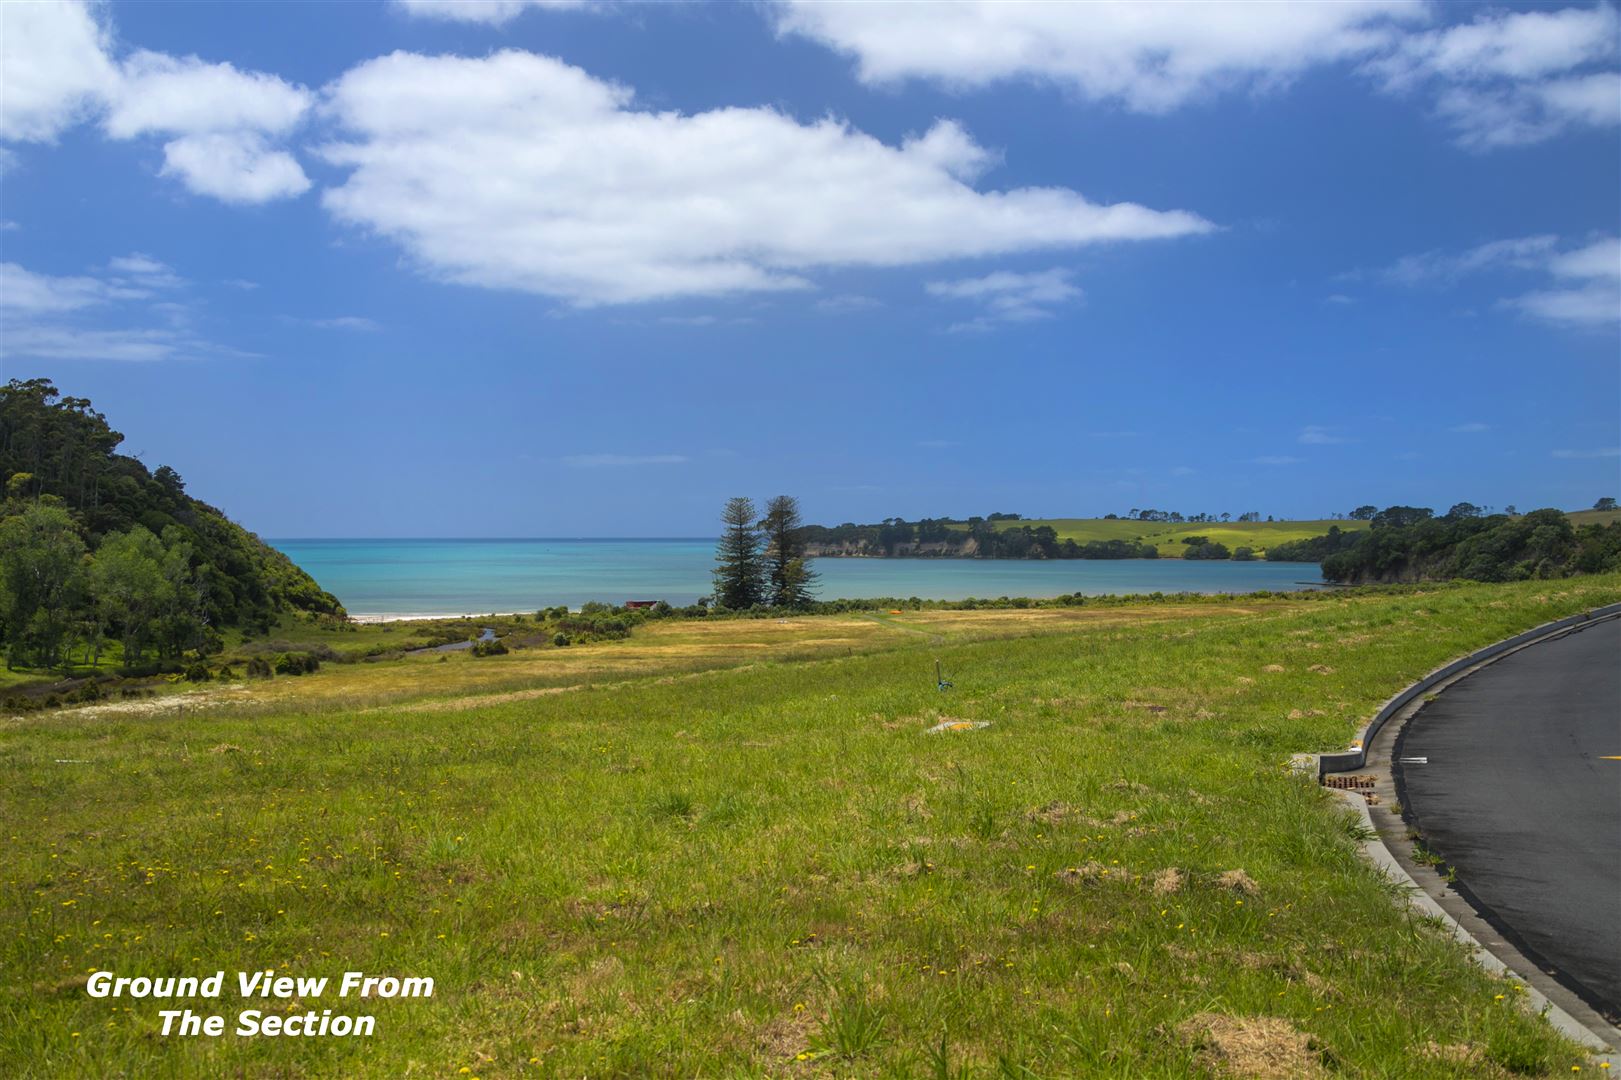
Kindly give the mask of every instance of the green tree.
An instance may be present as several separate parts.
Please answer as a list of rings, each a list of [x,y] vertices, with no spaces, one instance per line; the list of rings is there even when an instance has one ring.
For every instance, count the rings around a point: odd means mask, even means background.
[[[728,501],[723,512],[723,534],[717,545],[714,579],[716,603],[729,609],[737,610],[752,607],[765,597],[764,567],[756,511],[751,499],[736,496]]]
[[[1617,509],[1617,500],[1613,497],[1604,497],[1597,500],[1592,509],[1599,511],[1613,511]]]
[[[801,608],[808,606],[815,599],[812,590],[817,574],[809,568],[805,555],[805,544],[801,531],[803,523],[797,499],[791,496],[781,495],[769,500],[761,525],[765,546],[765,574],[768,600],[774,607]]]
[[[159,538],[138,524],[127,532],[110,535],[98,551],[91,569],[92,588],[101,625],[116,632],[123,648],[124,664],[131,665],[139,663],[146,649],[157,637],[157,623],[166,605],[169,582],[165,572],[166,552]]]
[[[1349,517],[1354,520],[1371,520],[1378,512],[1378,508],[1372,505],[1362,505],[1350,512]]]
[[[0,521],[0,624],[3,628],[8,668],[30,663],[49,668],[61,662],[85,603],[84,564],[86,549],[70,513],[49,501],[33,503]]]

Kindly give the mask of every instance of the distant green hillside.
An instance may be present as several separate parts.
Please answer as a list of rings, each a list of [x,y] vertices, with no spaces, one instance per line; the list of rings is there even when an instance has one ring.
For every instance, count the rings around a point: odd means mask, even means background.
[[[1578,528],[1585,525],[1607,525],[1621,520],[1621,510],[1584,510],[1580,511],[1567,511],[1566,516],[1570,521],[1572,525]]]
[[[1235,550],[1239,547],[1251,547],[1259,557],[1271,545],[1325,535],[1333,525],[1344,531],[1367,529],[1367,521],[1325,519],[1300,521],[1204,523],[1175,523],[1120,519],[1066,519],[1028,519],[997,521],[994,526],[1001,531],[1022,527],[1051,527],[1061,540],[1071,539],[1082,544],[1092,541],[1121,540],[1152,544],[1162,557],[1181,557],[1188,546],[1180,542],[1184,537],[1201,536]],[[966,530],[967,524],[952,524],[951,529]]]

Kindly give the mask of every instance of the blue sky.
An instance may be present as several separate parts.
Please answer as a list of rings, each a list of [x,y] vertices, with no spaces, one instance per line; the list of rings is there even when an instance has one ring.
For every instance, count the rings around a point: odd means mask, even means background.
[[[1378,3],[1111,5],[133,4],[0,5],[5,103],[0,116],[0,371],[92,398],[148,464],[173,464],[198,494],[267,536],[706,535],[727,495],[797,493],[816,522],[968,514],[1099,515],[1135,507],[1316,517],[1368,502],[1582,507],[1621,490],[1621,21],[1612,7]]]

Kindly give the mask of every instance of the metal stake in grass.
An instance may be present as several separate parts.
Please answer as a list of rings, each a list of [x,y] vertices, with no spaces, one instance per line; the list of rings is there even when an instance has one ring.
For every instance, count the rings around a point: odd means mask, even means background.
[[[941,663],[937,657],[935,663],[935,668],[937,688],[940,692],[944,692],[952,687],[953,683],[943,677]]]

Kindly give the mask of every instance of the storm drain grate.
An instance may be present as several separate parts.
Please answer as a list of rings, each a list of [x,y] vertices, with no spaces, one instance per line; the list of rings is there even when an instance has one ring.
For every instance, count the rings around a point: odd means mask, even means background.
[[[1334,775],[1321,777],[1322,786],[1336,789],[1352,791],[1362,796],[1368,805],[1377,805],[1381,802],[1374,790],[1376,779],[1373,775],[1361,774],[1357,775]]]

